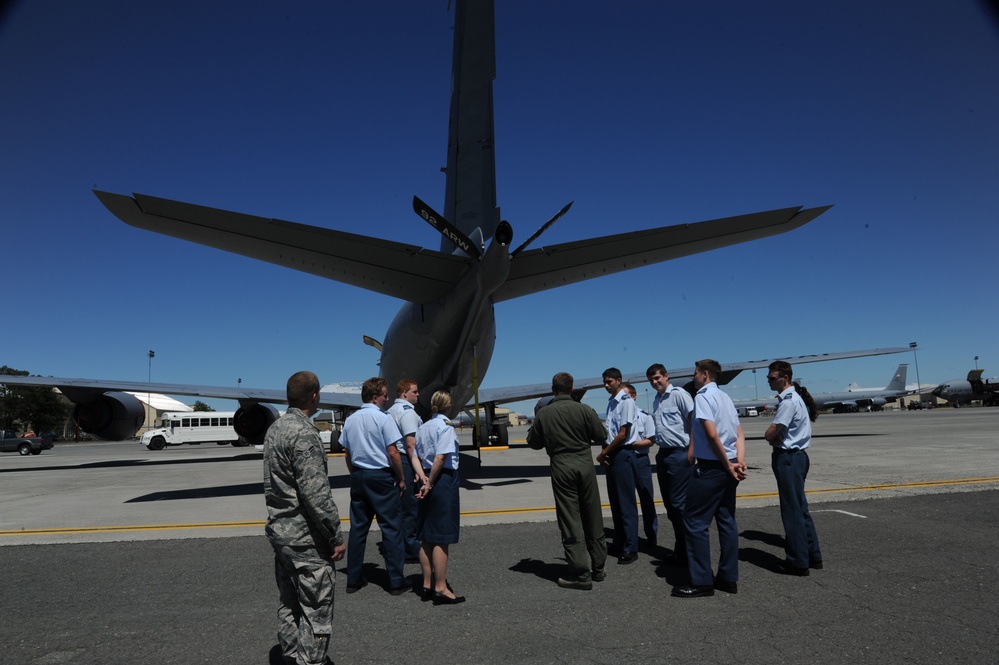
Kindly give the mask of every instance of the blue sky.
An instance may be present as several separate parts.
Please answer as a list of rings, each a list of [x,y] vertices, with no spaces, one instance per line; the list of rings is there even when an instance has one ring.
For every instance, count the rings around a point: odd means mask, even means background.
[[[993,289],[999,233],[999,30],[983,5],[969,1],[709,2],[562,3],[497,1],[496,148],[499,204],[519,243],[569,200],[576,204],[542,239],[550,243],[799,205],[836,207],[794,232],[498,304],[498,341],[486,387],[546,381],[557,370],[590,377],[613,365],[634,373],[657,361],[681,368],[704,356],[723,362],[919,343],[919,380],[933,383],[964,376],[979,355],[987,376],[999,375],[999,314]],[[376,373],[377,352],[361,344],[362,334],[381,339],[400,303],[392,298],[126,226],[105,210],[90,189],[140,193],[436,247],[440,237],[410,210],[413,194],[442,209],[453,15],[436,2],[62,2],[15,3],[0,26],[0,209],[5,267],[0,363],[42,375],[145,381],[150,348],[154,381],[279,388],[293,370],[312,368],[323,382],[363,379]],[[911,354],[803,366],[798,373],[815,392],[882,386]],[[754,397],[753,375],[747,373],[730,386],[735,397]]]

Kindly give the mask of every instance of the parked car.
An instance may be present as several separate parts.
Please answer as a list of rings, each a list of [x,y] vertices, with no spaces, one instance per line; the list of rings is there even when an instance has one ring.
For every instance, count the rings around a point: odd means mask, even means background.
[[[53,448],[52,436],[47,435],[40,437],[36,436],[26,437],[18,437],[14,431],[10,430],[0,430],[0,452],[17,452],[23,456],[31,454],[38,455],[44,450]]]

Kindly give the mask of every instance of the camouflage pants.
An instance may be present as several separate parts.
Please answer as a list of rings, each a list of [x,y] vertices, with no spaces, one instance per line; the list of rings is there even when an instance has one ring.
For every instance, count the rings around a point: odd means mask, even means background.
[[[275,576],[280,595],[280,603],[278,611],[278,638],[284,658],[302,665],[325,665],[331,635],[334,608],[335,570],[330,561],[321,557],[316,549],[308,547],[294,547],[272,544],[275,552]]]

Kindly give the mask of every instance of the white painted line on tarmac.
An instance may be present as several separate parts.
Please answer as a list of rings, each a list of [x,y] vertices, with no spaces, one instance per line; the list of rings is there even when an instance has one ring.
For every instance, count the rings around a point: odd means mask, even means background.
[[[864,519],[868,518],[866,516],[842,510],[836,509],[825,509],[823,510],[810,510],[811,513],[822,512],[835,512],[854,517]]]

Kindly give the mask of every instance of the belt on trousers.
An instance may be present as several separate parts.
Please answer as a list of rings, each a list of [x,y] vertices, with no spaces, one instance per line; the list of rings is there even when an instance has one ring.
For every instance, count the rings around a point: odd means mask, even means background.
[[[637,456],[648,455],[648,449],[644,448],[639,450],[630,445],[626,445],[618,448],[612,455],[617,455],[619,452],[628,451],[633,453]]]
[[[442,474],[446,474],[453,475],[456,471],[453,469],[441,467],[440,471]],[[424,468],[424,472],[428,477],[431,472],[431,469]]]
[[[774,454],[790,454],[794,453],[803,452],[803,449],[797,448],[774,448],[772,452]]]
[[[723,469],[726,468],[721,461],[701,458],[695,458],[695,464],[702,467],[707,468]],[[732,464],[736,463],[736,460],[727,460],[728,463]]]

